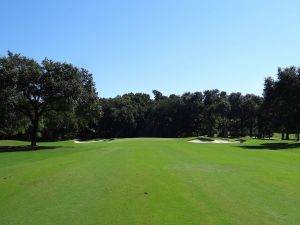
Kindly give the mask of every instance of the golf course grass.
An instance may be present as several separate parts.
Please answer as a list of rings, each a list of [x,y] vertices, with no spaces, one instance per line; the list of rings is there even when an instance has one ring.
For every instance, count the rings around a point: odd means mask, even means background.
[[[108,141],[77,144],[72,141],[39,143],[41,150],[33,151],[4,151],[0,151],[0,225],[151,225],[190,225],[213,225],[217,224],[226,225],[293,225],[300,224],[300,144],[294,141],[284,142],[276,140],[267,141],[251,140],[241,144],[200,144],[190,143],[185,139],[135,138],[131,139],[117,139]],[[25,145],[29,143],[15,141],[0,141],[1,146]]]

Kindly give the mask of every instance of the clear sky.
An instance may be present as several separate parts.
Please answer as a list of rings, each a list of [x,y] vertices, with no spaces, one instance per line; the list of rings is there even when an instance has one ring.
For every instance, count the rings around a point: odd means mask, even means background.
[[[231,92],[239,91],[243,93],[262,94],[264,77],[271,75],[275,77],[277,68],[292,65],[299,66],[300,58],[300,0],[285,0],[281,1],[273,0],[151,0],[146,1],[140,0],[93,0],[66,0],[24,1],[2,0],[0,5],[1,9],[0,18],[1,23],[0,32],[0,54],[4,55],[9,50],[40,60],[45,57],[55,60],[69,62],[77,66],[86,68],[92,73],[100,96],[105,97],[111,97],[129,92],[143,92],[150,93],[154,88],[168,95],[172,93],[179,94],[188,91],[201,91],[215,88]]]

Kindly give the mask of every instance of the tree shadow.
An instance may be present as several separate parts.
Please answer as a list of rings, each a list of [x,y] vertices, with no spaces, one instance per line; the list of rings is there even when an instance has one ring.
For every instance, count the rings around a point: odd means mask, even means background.
[[[262,143],[264,144],[249,146],[238,146],[241,148],[255,150],[285,150],[289,149],[300,148],[300,143]]]
[[[50,150],[60,148],[60,146],[38,146],[34,147],[29,145],[22,145],[18,146],[0,146],[0,153],[9,152],[14,152],[29,151],[33,151],[46,150]]]

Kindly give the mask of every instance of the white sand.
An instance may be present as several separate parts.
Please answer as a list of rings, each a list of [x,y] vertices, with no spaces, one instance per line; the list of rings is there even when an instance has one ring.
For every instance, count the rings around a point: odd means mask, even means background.
[[[96,140],[88,141],[82,141],[74,140],[74,143],[81,144],[86,144],[98,142],[102,142],[104,140],[100,140],[94,141]]]
[[[208,141],[204,140],[197,139],[189,141],[191,143],[204,144],[208,143],[215,144],[237,144],[242,142],[240,141],[235,141],[219,140]]]

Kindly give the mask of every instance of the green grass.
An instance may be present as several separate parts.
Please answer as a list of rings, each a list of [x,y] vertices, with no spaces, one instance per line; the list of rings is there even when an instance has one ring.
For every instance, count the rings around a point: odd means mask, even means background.
[[[197,144],[189,143],[184,139],[118,139],[110,141],[87,144],[75,144],[71,141],[47,143],[40,143],[44,150],[20,152],[0,152],[0,225],[140,225],[144,224],[187,225],[208,225],[212,224],[231,225],[274,225],[278,224],[289,225],[300,224],[300,145],[295,142],[267,141],[249,140],[243,144]],[[10,141],[0,141],[0,145],[23,145],[27,143]]]

